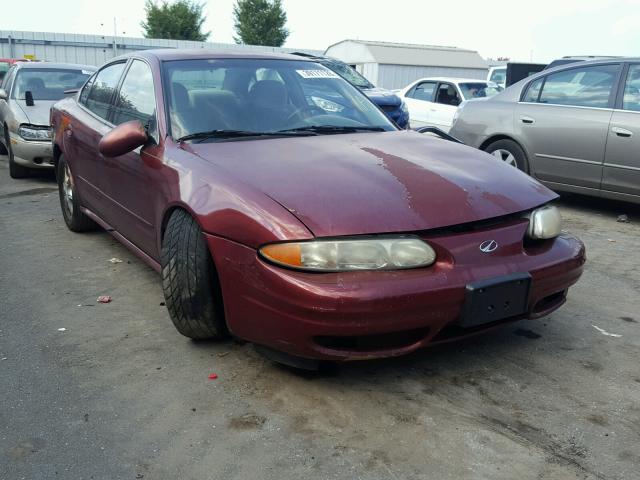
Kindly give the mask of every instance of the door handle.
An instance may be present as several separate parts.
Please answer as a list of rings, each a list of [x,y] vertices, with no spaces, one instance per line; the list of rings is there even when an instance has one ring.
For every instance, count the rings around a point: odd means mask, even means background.
[[[521,116],[520,119],[522,123],[527,124],[534,124],[535,122],[536,121],[532,118],[527,116]]]
[[[612,127],[611,130],[615,134],[620,137],[625,137],[627,138],[632,137],[633,134],[634,133],[626,129],[618,127]]]

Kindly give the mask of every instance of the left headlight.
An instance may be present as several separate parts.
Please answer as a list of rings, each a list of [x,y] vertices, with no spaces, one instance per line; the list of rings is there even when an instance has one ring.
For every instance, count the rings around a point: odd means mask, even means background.
[[[529,218],[529,224],[527,232],[527,237],[534,239],[549,239],[557,237],[561,233],[562,225],[562,220],[560,212],[557,207],[548,205],[534,210],[526,216]]]
[[[433,264],[436,258],[436,254],[432,247],[418,238],[401,237],[397,238],[350,240],[324,240],[270,244],[264,246],[259,249],[261,256],[278,265],[295,269],[309,271],[323,271],[327,272],[369,270],[393,270],[423,267]]]
[[[47,141],[51,140],[52,131],[50,127],[41,126],[20,125],[18,132],[21,138],[25,140],[34,141]]]

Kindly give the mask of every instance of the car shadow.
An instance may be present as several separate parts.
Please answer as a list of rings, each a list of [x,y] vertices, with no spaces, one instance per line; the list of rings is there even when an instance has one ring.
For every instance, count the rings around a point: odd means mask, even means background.
[[[621,215],[626,215],[631,219],[640,220],[640,204],[607,199],[602,198],[571,193],[562,193],[558,203],[562,206],[564,206],[585,212],[598,213],[604,215],[617,217]]]

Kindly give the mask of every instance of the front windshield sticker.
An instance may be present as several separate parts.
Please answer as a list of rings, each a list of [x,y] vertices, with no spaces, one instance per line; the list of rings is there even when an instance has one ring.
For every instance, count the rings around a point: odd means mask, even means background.
[[[340,78],[338,74],[330,70],[320,70],[314,69],[316,70],[296,70],[297,73],[302,77],[306,79],[323,78]]]

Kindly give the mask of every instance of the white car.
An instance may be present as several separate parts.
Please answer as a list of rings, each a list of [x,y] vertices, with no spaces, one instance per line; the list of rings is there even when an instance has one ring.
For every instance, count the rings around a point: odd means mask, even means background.
[[[434,126],[448,132],[452,125],[454,116],[458,107],[463,101],[480,98],[487,98],[498,93],[503,89],[494,83],[482,80],[447,78],[424,78],[416,81],[401,90],[398,94],[408,107],[411,127],[416,128],[427,126]]]

